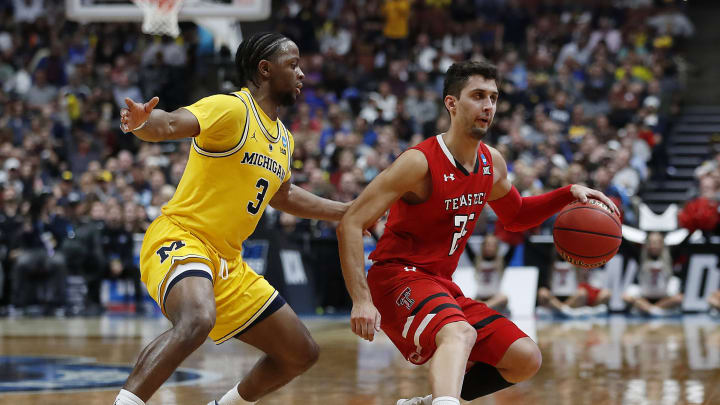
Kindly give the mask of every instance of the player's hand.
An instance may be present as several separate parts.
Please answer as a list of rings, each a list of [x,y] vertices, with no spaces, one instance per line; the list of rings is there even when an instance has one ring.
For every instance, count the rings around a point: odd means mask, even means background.
[[[351,327],[353,332],[364,339],[369,341],[373,341],[375,333],[380,331],[380,326],[381,318],[380,314],[371,301],[354,302],[351,312]]]
[[[125,99],[128,108],[122,108],[120,112],[121,116],[121,130],[125,133],[130,132],[145,123],[149,117],[153,109],[159,102],[159,97],[154,97],[146,103],[138,103],[127,97]]]
[[[616,205],[603,193],[599,191],[581,185],[573,184],[570,190],[574,197],[581,202],[586,203],[589,197],[600,201],[607,205],[616,215],[619,215],[620,211]]]

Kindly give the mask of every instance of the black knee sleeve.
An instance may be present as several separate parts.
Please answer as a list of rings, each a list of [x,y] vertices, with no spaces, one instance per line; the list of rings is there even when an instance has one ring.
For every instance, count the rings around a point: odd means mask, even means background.
[[[514,384],[505,380],[496,368],[486,363],[478,362],[465,374],[461,394],[462,400],[470,401],[514,385]]]

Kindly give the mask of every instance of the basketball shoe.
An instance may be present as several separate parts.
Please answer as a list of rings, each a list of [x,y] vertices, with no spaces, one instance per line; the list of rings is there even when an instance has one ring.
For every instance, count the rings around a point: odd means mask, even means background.
[[[397,401],[396,405],[431,405],[433,400],[432,395],[428,395],[424,397],[416,397],[408,399],[401,399]]]

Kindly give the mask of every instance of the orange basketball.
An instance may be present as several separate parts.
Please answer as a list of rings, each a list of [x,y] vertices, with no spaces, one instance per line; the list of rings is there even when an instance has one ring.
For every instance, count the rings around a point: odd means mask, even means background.
[[[565,260],[580,267],[591,268],[602,266],[616,254],[622,239],[622,230],[619,218],[603,203],[597,200],[589,199],[587,203],[576,201],[569,204],[563,208],[557,217],[553,229],[554,243],[557,251]]]

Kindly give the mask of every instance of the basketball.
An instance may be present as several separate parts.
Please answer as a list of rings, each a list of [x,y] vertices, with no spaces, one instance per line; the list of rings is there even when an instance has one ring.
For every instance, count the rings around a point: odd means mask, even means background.
[[[554,244],[558,253],[567,261],[575,265],[585,268],[595,268],[604,264],[614,256],[617,252],[622,240],[622,230],[619,218],[603,203],[597,200],[590,199],[585,203],[578,201],[572,202],[562,209],[555,221],[553,231]]]

